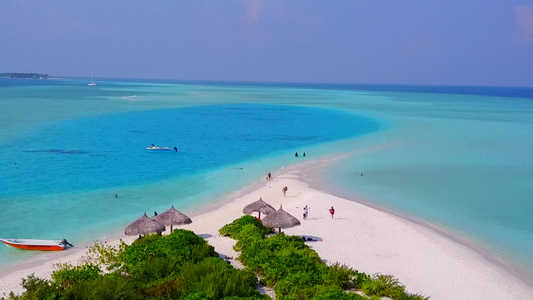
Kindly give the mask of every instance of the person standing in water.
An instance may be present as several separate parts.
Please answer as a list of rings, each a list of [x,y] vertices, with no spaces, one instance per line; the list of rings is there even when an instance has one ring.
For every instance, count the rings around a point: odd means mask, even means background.
[[[298,152],[296,152],[295,155],[295,157],[298,157]]]

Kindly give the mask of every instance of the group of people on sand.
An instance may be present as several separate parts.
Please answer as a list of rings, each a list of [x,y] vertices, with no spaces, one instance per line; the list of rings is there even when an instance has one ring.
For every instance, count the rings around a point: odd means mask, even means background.
[[[303,209],[303,220],[307,220],[309,216],[309,209],[311,208],[306,205]],[[331,206],[328,210],[330,214],[332,219],[333,219],[335,212],[335,210],[333,206]]]

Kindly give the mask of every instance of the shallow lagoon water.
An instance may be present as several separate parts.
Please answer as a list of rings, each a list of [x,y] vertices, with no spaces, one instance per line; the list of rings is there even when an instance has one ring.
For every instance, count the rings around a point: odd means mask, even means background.
[[[524,274],[533,274],[533,227],[531,206],[533,158],[529,150],[533,145],[533,94],[530,89],[441,88],[340,86],[291,86],[218,84],[208,83],[183,84],[170,82],[103,82],[96,89],[90,89],[84,81],[71,80],[39,85],[9,86],[0,90],[3,117],[0,121],[1,167],[4,174],[0,198],[3,210],[10,211],[9,221],[1,225],[0,232],[15,235],[35,233],[41,237],[72,236],[76,242],[90,241],[118,231],[144,211],[165,210],[171,203],[187,212],[212,203],[228,192],[261,179],[265,173],[295,162],[293,151],[306,151],[310,159],[351,152],[356,153],[316,175],[326,187],[350,199],[354,199],[435,225],[466,240]],[[2,265],[28,258],[29,254],[4,248],[0,249]],[[139,150],[152,143],[179,148],[179,153],[149,153]],[[68,222],[70,216],[57,212],[57,206],[78,217],[78,222]],[[59,183],[52,180],[61,171],[65,180]],[[53,167],[39,166],[42,161],[53,163]],[[219,157],[219,150],[233,155]],[[38,178],[48,172],[45,182]],[[189,163],[175,165],[176,160]],[[24,164],[32,165],[21,171]]]
[[[327,187],[346,197],[355,196],[370,205],[437,226],[484,253],[497,262],[510,267],[524,280],[531,282],[533,271],[533,223],[531,219],[533,204],[530,200],[533,193],[533,156],[530,150],[533,146],[533,101],[529,99],[486,97],[467,95],[398,94],[393,97],[397,105],[388,109],[378,108],[369,109],[368,113],[380,116],[395,124],[389,131],[355,142],[354,148],[383,143],[388,145],[377,151],[369,151],[351,157],[333,166],[320,176]]]

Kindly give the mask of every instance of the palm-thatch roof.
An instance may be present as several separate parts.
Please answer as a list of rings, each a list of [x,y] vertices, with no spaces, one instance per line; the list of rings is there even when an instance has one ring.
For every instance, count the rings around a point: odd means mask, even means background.
[[[164,225],[154,220],[147,217],[145,212],[142,217],[138,219],[126,227],[125,232],[126,235],[145,235],[156,232],[156,233],[160,233],[166,230]]]
[[[153,219],[166,226],[170,224],[170,231],[172,231],[172,226],[175,225],[184,225],[192,223],[192,221],[189,217],[178,211],[172,205],[170,209],[164,212],[153,217]]]
[[[283,210],[281,205],[280,209],[270,214],[263,218],[262,223],[264,226],[272,228],[279,228],[279,232],[281,232],[281,228],[289,228],[301,225],[300,221],[295,217]]]
[[[260,199],[254,202],[247,205],[243,208],[243,213],[247,214],[251,214],[254,212],[258,212],[259,214],[259,220],[261,217],[261,213],[267,215],[276,211],[273,207],[261,199],[263,198],[261,196]]]

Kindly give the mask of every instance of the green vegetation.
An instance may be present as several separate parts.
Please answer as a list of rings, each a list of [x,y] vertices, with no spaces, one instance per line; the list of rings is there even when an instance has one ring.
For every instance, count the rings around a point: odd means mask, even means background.
[[[48,74],[32,73],[0,73],[0,77],[17,78],[22,78],[41,79],[46,79],[49,77]]]
[[[233,222],[222,227],[219,231],[220,235],[228,236],[234,239],[240,240],[241,238],[243,227],[248,224],[253,225],[254,231],[256,231],[260,234],[263,239],[266,234],[273,233],[273,229],[262,226],[261,221],[250,215],[245,215],[240,218],[233,221]],[[246,236],[246,234],[243,235]]]
[[[428,299],[420,295],[410,295],[405,292],[405,288],[392,275],[378,275],[370,276],[339,264],[328,266],[321,260],[317,253],[309,248],[300,237],[290,236],[279,234],[266,238],[265,229],[260,222],[254,222],[250,220],[249,216],[245,216],[220,229],[220,233],[229,236],[238,240],[234,250],[241,251],[239,259],[247,269],[261,276],[261,282],[267,286],[275,289],[277,299],[291,300],[300,299],[368,299],[369,296],[378,298],[384,296],[394,299]],[[359,295],[355,291],[363,292],[367,297]]]
[[[38,299],[224,299],[229,300],[248,299],[252,300],[269,299],[256,290],[258,280],[255,274],[249,271],[236,269],[220,258],[213,248],[205,240],[186,230],[175,230],[168,236],[150,235],[136,241],[130,245],[122,244],[116,247],[111,247],[104,244],[97,244],[91,248],[86,263],[78,267],[66,264],[56,266],[57,270],[53,272],[51,280],[41,279],[31,275],[23,280],[24,293],[18,297],[11,294],[9,299],[29,300]]]
[[[262,226],[261,222],[250,216],[245,216],[220,229],[220,233],[238,240],[234,248],[241,253],[238,259],[246,266],[245,270],[236,269],[221,258],[205,240],[186,230],[175,230],[168,236],[149,235],[128,245],[124,243],[114,247],[100,243],[90,248],[84,264],[77,266],[66,264],[57,265],[50,280],[38,278],[32,274],[21,281],[25,292],[18,297],[11,293],[8,300],[64,299],[178,299],[197,300],[214,299],[237,300],[260,300],[269,298],[257,292],[258,274],[262,284],[274,289],[277,299],[286,300],[312,299],[319,300],[335,299],[340,300],[380,299],[384,297],[402,300],[423,300],[428,298],[418,295],[408,295],[403,287],[394,276],[377,274],[370,276],[339,264],[328,266],[321,260],[317,253],[309,248],[300,237],[279,234],[267,237],[271,230]]]

